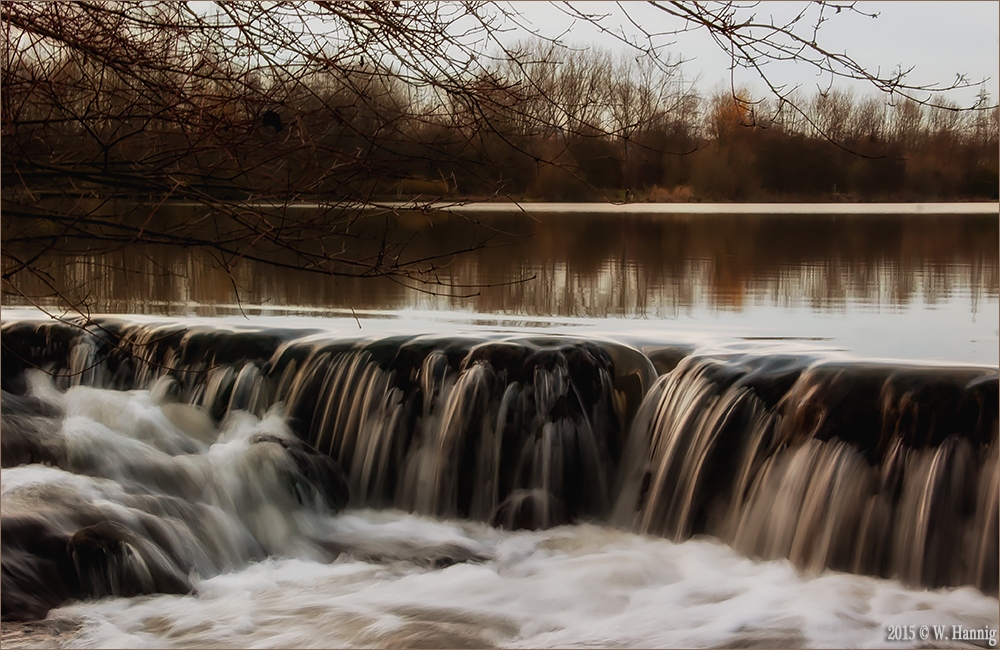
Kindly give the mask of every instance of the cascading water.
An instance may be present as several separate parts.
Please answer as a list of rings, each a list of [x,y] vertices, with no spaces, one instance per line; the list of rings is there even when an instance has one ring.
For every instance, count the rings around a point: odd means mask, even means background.
[[[688,358],[652,387],[632,428],[635,441],[632,463],[645,469],[626,471],[633,484],[623,489],[618,513],[627,513],[639,494],[639,508],[634,520],[639,530],[682,539],[698,533],[712,534],[752,557],[791,559],[797,566],[814,571],[826,568],[902,579],[907,584],[934,586],[973,584],[990,593],[997,592],[997,526],[990,521],[997,497],[991,490],[997,479],[997,374],[995,370],[883,366],[775,358]]]
[[[182,332],[174,326],[138,326],[109,321],[96,326],[103,341],[84,336],[61,361],[57,354],[40,360],[53,365],[59,386],[87,383],[110,388],[144,387],[161,377],[174,377],[179,400],[202,407],[217,421],[232,410],[245,409],[259,416],[274,403],[284,403],[291,428],[306,442],[338,461],[347,473],[355,505],[403,507],[421,513],[488,520],[509,496],[514,498],[501,512],[513,514],[537,506],[547,513],[536,525],[559,523],[553,513],[565,513],[562,521],[581,516],[604,517],[610,505],[610,486],[616,471],[624,425],[624,401],[638,399],[655,372],[645,356],[622,346],[558,339],[495,341],[417,337],[347,342],[305,337],[282,339],[281,333],[222,332],[211,330]],[[52,331],[27,331],[28,336],[66,336],[58,326]],[[19,328],[5,330],[10,341]]]
[[[5,618],[37,618],[69,598],[135,595],[145,593],[186,593],[192,590],[191,575],[212,575],[297,548],[300,539],[323,534],[321,515],[341,510],[347,502],[347,484],[338,466],[291,436],[277,411],[261,419],[240,411],[229,414],[218,429],[198,408],[166,402],[165,377],[148,392],[129,394],[79,386],[59,393],[40,372],[29,375],[30,397],[19,397],[3,392],[2,473],[3,614]]]
[[[754,558],[787,558],[807,573],[830,569],[898,579],[909,585],[972,585],[989,594],[997,594],[998,376],[996,369],[930,367],[836,361],[808,355],[693,354],[681,346],[643,351],[618,343],[558,336],[403,336],[347,340],[315,330],[244,330],[98,319],[84,329],[52,323],[12,322],[3,325],[4,616],[36,616],[69,597],[190,590],[190,571],[206,576],[304,544],[305,554],[334,555],[352,544],[331,537],[321,518],[349,503],[354,507],[389,507],[441,517],[478,520],[509,529],[540,528],[588,520],[680,540],[705,533]],[[21,603],[7,588],[60,574],[64,586],[38,603]],[[445,557],[475,559],[481,552],[452,548]],[[51,373],[52,380],[29,379],[32,365]],[[34,553],[37,539],[50,539],[48,555]],[[112,402],[121,391],[133,391],[128,401]]]

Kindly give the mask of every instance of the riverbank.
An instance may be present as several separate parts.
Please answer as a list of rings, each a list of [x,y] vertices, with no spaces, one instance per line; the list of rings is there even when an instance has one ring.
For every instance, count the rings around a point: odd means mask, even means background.
[[[836,215],[929,214],[937,215],[952,214],[1000,214],[1000,203],[993,202],[943,203],[659,203],[517,202],[502,202],[439,203],[423,204],[412,202],[373,203],[366,207],[392,207],[396,209],[423,209],[469,212],[521,212],[597,213],[605,214],[626,212],[632,214],[761,214],[776,215],[797,214]]]
[[[771,215],[807,214],[826,215],[945,215],[952,214],[975,215],[1000,214],[1000,202],[859,203],[709,203],[705,202],[681,203],[570,202],[498,201],[467,199],[449,201],[414,199],[413,200],[354,202],[331,200],[298,201],[291,203],[276,201],[240,201],[239,205],[263,209],[312,210],[337,206],[346,209],[411,211],[428,212],[439,211],[493,213],[509,213],[524,212],[578,214],[748,214]],[[166,204],[175,207],[205,207],[201,203],[179,201]]]

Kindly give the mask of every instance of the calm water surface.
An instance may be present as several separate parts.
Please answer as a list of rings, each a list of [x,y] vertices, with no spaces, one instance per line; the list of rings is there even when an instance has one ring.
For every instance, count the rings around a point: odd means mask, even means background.
[[[572,213],[536,209],[535,213],[486,212],[481,205],[466,215],[402,213],[390,220],[390,238],[409,243],[398,251],[401,262],[484,244],[479,250],[440,259],[423,280],[349,279],[300,273],[243,260],[224,262],[200,251],[150,246],[96,254],[83,247],[72,255],[43,260],[43,269],[94,312],[194,316],[348,316],[362,325],[386,318],[463,323],[588,327],[617,335],[677,339],[717,336],[732,339],[790,339],[864,356],[997,364],[1000,346],[997,214],[862,214],[857,206],[842,214],[685,214],[644,211]],[[4,306],[59,305],[43,281],[27,279],[28,298],[5,294]],[[354,245],[365,246],[364,233]]]

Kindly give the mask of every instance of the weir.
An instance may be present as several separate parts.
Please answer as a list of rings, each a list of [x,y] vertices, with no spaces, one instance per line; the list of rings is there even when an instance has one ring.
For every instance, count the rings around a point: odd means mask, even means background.
[[[637,348],[610,340],[524,333],[339,337],[318,329],[253,329],[99,318],[88,323],[8,322],[2,326],[3,467],[52,466],[31,480],[50,489],[99,479],[132,491],[115,502],[142,514],[143,529],[127,516],[90,504],[86,517],[66,514],[74,502],[64,493],[47,512],[31,514],[22,473],[5,482],[3,522],[4,617],[33,617],[69,597],[184,590],[191,568],[207,574],[312,540],[317,554],[334,547],[314,517],[350,506],[401,509],[434,516],[477,519],[508,528],[542,528],[584,520],[680,540],[711,534],[752,558],[787,558],[804,571],[836,570],[898,579],[909,586],[973,586],[994,596],[998,588],[998,371],[994,368],[848,361],[811,354],[720,353],[671,344]],[[122,436],[68,434],[91,401],[140,389],[148,419],[92,415]],[[34,604],[18,601],[47,571],[73,576],[61,592]],[[32,551],[38,538],[55,539],[49,558]],[[200,557],[181,557],[186,539],[195,539]],[[242,460],[221,463],[222,445]],[[139,441],[158,450],[138,460]],[[117,558],[115,569],[87,558]],[[39,367],[51,380],[31,375]]]

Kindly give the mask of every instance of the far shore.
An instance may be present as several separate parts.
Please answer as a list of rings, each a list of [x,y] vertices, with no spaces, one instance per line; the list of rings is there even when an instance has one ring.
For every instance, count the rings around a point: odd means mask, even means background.
[[[376,201],[352,203],[335,201],[327,202],[297,201],[287,204],[275,201],[234,201],[230,202],[267,208],[317,209],[323,207],[338,207],[368,210],[439,211],[491,213],[519,212],[536,213],[578,213],[685,214],[824,214],[833,215],[856,214],[916,214],[939,215],[955,214],[972,215],[1000,214],[1000,202],[849,203],[834,202],[822,203],[731,203],[717,202],[665,203],[581,202],[488,201],[472,200],[440,201],[422,201],[418,199],[405,201]],[[175,206],[204,206],[196,202],[180,201],[170,203]]]
[[[412,202],[376,203],[369,206],[398,209],[418,209],[445,210],[460,212],[495,212],[580,213],[685,214],[924,214],[1000,214],[1000,202],[914,203],[591,203],[507,202],[443,203],[421,204]]]
[[[204,203],[187,200],[155,199],[158,206],[206,208],[213,204],[258,207],[262,209],[303,210],[326,208],[430,212],[439,211],[462,213],[510,213],[515,212],[538,213],[591,214],[677,214],[684,215],[707,214],[733,215],[741,214],[783,215],[1000,215],[1000,201],[920,202],[628,202],[616,201],[594,202],[562,202],[460,198],[449,200],[417,197],[405,200],[385,200],[353,201],[337,198],[326,200],[294,200],[287,203],[277,200],[213,199]],[[124,197],[109,198],[83,198],[83,203],[91,201],[114,213],[114,203],[121,201],[134,205],[136,198]]]

